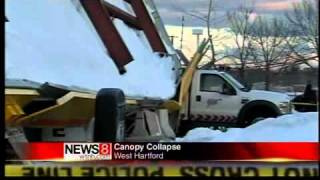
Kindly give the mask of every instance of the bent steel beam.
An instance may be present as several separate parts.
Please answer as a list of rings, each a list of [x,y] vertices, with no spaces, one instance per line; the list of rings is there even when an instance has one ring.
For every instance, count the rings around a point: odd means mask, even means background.
[[[158,32],[150,16],[144,3],[143,4],[143,0],[124,0],[127,2],[131,5],[138,19],[139,23],[145,34],[154,52],[167,53],[166,49]]]
[[[133,60],[133,58],[126,45],[122,39],[121,36],[112,22],[110,13],[104,8],[100,0],[80,0],[81,3],[87,13],[102,41],[106,47],[111,57],[118,68],[120,74],[126,73],[125,72],[124,66]]]
[[[139,24],[138,19],[134,16],[128,13],[113,5],[105,1],[102,1],[102,2],[104,6],[108,11],[112,17],[118,18],[125,22],[128,25],[136,29],[141,30],[142,30],[141,26]]]

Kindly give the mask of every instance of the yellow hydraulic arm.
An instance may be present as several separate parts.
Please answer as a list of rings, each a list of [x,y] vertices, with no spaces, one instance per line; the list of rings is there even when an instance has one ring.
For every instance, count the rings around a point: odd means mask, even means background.
[[[208,50],[209,49],[208,42],[209,44],[209,39],[204,39],[198,48],[191,61],[189,65],[186,69],[181,79],[181,83],[179,95],[179,101],[170,100],[164,103],[164,107],[170,110],[171,111],[176,111],[181,109],[185,104],[189,95],[189,91],[195,70],[196,70],[199,63]]]
[[[193,57],[191,62],[189,66],[187,68],[184,74],[183,74],[181,82],[181,86],[179,98],[179,104],[180,106],[184,105],[188,96],[189,89],[191,85],[191,82],[193,78],[194,73],[198,65],[202,58],[206,53],[209,48],[208,44],[209,40],[204,40],[199,47],[197,51]]]

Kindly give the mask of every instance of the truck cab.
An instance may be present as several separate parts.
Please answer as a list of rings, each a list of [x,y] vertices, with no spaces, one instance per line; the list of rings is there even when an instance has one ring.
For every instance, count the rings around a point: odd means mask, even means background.
[[[180,116],[182,124],[192,124],[187,129],[193,128],[199,126],[222,126],[245,127],[258,120],[270,117],[274,117],[291,112],[291,108],[290,99],[288,95],[281,93],[273,92],[269,91],[253,90],[243,85],[231,75],[226,72],[215,70],[203,70],[199,69],[195,71],[192,81],[188,103],[185,109],[181,111]]]

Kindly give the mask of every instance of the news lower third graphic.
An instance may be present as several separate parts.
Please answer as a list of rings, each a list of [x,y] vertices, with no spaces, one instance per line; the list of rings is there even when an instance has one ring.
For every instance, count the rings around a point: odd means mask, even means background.
[[[313,143],[300,142],[286,143],[150,143],[129,143],[125,142],[117,143],[82,143],[70,142],[71,143],[56,142],[40,143],[24,143],[19,147],[23,152],[21,156],[23,160],[44,161],[42,160],[57,161],[70,161],[123,160],[205,160],[236,161],[258,160],[263,161],[267,160],[304,161],[319,161],[319,143]]]
[[[172,144],[168,143],[164,144],[160,143],[59,143],[55,143],[50,142],[46,143],[34,143],[22,144],[23,154],[23,160],[46,160],[69,161],[74,161],[107,160],[162,160],[169,159],[165,157],[173,156],[169,154],[173,152],[178,152],[182,150],[182,146],[179,144]]]
[[[129,160],[147,160],[145,159],[154,160],[164,160],[164,152],[175,151],[180,151],[181,149],[181,145],[171,144],[160,144],[158,143],[154,144],[150,143],[144,144],[134,144],[136,145],[130,144],[123,144],[115,143],[114,146],[115,154],[114,152],[113,156],[115,160],[120,160],[124,159]]]
[[[113,143],[115,144],[109,143],[64,143],[64,160],[72,160],[76,161],[83,160],[139,160],[164,160],[164,152],[175,151],[181,151],[181,145],[161,144],[156,143],[156,144],[149,143],[145,144],[127,144]]]
[[[70,142],[66,143],[60,142],[33,142],[20,144],[23,151],[23,163],[9,162],[5,166],[5,172],[6,176],[86,176],[257,176],[270,176],[274,177],[281,176],[319,176],[319,170],[318,165],[319,159],[319,143],[301,143],[297,142],[293,143],[154,143],[131,143],[127,142],[115,143],[90,143]]]

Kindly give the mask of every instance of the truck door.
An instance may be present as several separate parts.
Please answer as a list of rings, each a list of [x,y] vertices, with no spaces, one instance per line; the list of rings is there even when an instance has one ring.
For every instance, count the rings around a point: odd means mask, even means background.
[[[196,78],[192,87],[190,110],[190,115],[195,118],[199,120],[212,121],[223,121],[234,120],[238,113],[241,106],[241,99],[239,95],[237,95],[237,90],[221,76],[218,74],[203,73],[199,73],[194,77]]]

